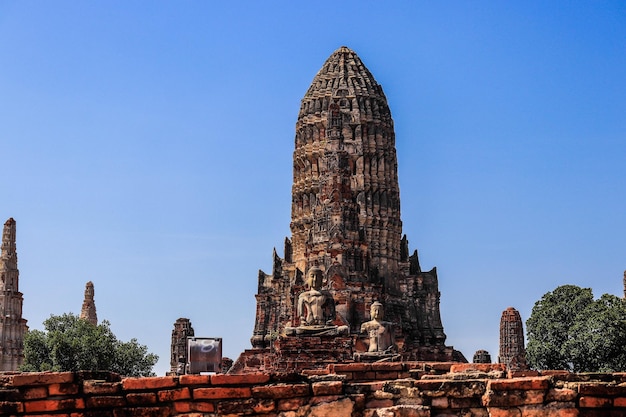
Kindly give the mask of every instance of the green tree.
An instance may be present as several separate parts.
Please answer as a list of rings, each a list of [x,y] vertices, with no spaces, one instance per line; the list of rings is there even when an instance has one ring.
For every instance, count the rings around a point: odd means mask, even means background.
[[[24,350],[25,360],[21,369],[27,371],[47,371],[52,370],[52,363],[50,359],[51,353],[47,343],[46,335],[47,334],[39,330],[30,330],[25,334],[24,341]],[[39,364],[35,367],[26,364]]]
[[[527,359],[530,366],[535,369],[562,369],[579,372],[616,371],[626,369],[626,307],[624,301],[612,295],[605,294],[599,300],[594,300],[591,288],[582,288],[572,285],[563,285],[546,294],[536,303],[526,324],[527,332]]]
[[[613,295],[605,294],[599,299],[594,301],[590,304],[579,314],[579,318],[570,330],[570,337],[565,348],[570,352],[574,372],[616,372],[626,370],[626,301]]]
[[[530,366],[536,369],[571,369],[571,356],[566,347],[569,336],[570,329],[576,321],[578,314],[594,301],[591,288],[582,288],[572,285],[565,285],[557,288],[552,292],[546,293],[533,307],[530,318],[526,321],[527,337],[528,342],[526,350],[527,360]]]
[[[104,321],[96,326],[70,313],[59,316],[53,315],[43,322],[45,331],[34,330],[26,333],[24,340],[24,362],[20,370],[25,371],[48,371],[109,370],[125,376],[154,376],[152,369],[159,357],[147,351],[147,347],[138,343],[136,339],[126,342],[119,341],[110,329],[109,321]]]

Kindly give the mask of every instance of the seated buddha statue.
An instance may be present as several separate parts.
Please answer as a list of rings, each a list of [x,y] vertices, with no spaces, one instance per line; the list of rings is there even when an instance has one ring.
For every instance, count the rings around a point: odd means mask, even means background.
[[[330,293],[322,289],[323,273],[318,267],[314,266],[309,271],[307,277],[308,290],[304,291],[298,296],[297,307],[297,313],[300,323],[299,327],[285,327],[285,335],[333,335],[348,334],[349,330],[348,326],[338,326],[333,324],[336,315],[334,299]]]
[[[369,337],[369,344],[368,351],[355,354],[355,359],[366,359],[375,360],[381,358],[394,356],[396,347],[395,342],[394,326],[392,322],[383,321],[384,315],[383,305],[377,301],[370,306],[370,314],[371,320],[362,324],[361,329],[361,333],[366,333]]]

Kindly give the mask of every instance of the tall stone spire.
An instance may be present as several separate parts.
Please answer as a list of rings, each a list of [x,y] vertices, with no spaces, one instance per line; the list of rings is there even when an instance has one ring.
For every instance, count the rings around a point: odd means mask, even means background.
[[[194,330],[189,319],[187,318],[178,318],[174,324],[174,329],[172,330],[171,341],[171,346],[170,375],[181,375],[186,373],[185,367],[188,360],[187,341],[187,337],[194,337]]]
[[[514,307],[509,307],[502,313],[500,325],[500,338],[498,362],[506,365],[509,370],[523,370],[527,369],[526,355],[524,339],[524,333],[522,320],[518,311]]]
[[[304,270],[316,263],[329,267],[337,262],[351,272],[366,272],[373,278],[383,277],[389,280],[395,280],[400,259],[401,228],[399,190],[393,121],[383,90],[356,54],[346,47],[341,47],[330,56],[314,78],[302,101],[296,127],[292,197],[291,229],[293,238],[294,261],[299,269]]]
[[[86,284],[84,294],[84,299],[81,310],[80,318],[89,322],[95,326],[97,326],[98,322],[95,303],[94,296],[94,285],[90,280]]]
[[[19,271],[17,267],[16,236],[16,221],[12,217],[5,222],[3,229],[0,260],[0,371],[16,371],[23,361],[23,341],[24,335],[27,330],[26,320],[22,318],[23,295],[19,290]]]
[[[361,323],[369,320],[369,306],[377,300],[385,305],[386,319],[398,325],[397,340],[406,359],[449,360],[463,356],[443,344],[446,338],[440,316],[438,282],[435,268],[428,272],[422,272],[416,251],[409,256],[408,240],[402,234],[395,136],[390,109],[382,89],[356,53],[346,47],[340,47],[329,57],[315,76],[302,100],[296,124],[290,229],[293,237],[285,239],[283,259],[274,250],[272,274],[259,271],[255,328],[251,341],[254,348],[265,349],[288,327],[298,325],[299,317],[296,311],[297,296],[305,287],[304,277],[313,269],[319,268],[323,274],[323,289],[331,294],[336,304],[336,326],[348,326],[353,337],[359,334]]]

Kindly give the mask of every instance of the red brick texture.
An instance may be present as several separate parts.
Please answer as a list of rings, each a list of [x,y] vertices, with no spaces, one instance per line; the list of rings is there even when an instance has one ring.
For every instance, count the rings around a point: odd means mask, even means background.
[[[463,416],[467,415],[498,417],[528,416],[533,417],[562,417],[626,415],[626,374],[573,374],[561,372],[547,372],[534,376],[508,378],[498,365],[464,366],[410,362],[406,363],[338,364],[329,366],[327,372],[296,374],[258,374],[133,378],[121,379],[113,373],[106,380],[84,379],[84,375],[71,373],[16,373],[0,375],[0,415],[15,416],[44,416],[71,417],[83,416],[148,417],[200,417],[209,413],[213,416],[245,415],[270,417],[285,413],[300,415],[326,412],[338,417],[387,415],[392,416]],[[423,375],[422,380],[401,375]]]

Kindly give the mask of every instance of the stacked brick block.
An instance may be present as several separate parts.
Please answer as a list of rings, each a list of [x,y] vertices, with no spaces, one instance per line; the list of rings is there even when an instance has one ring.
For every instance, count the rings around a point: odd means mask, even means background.
[[[143,378],[122,378],[111,373],[0,373],[0,416],[119,417],[232,416],[236,415],[277,417],[298,416],[372,417],[383,416],[423,417],[448,416],[503,417],[523,416],[535,417],[569,417],[626,416],[626,374],[572,374],[565,372],[548,372],[529,377],[509,377],[501,364],[464,364],[411,362],[407,363],[337,364],[322,370],[313,370],[301,374],[189,375]]]

